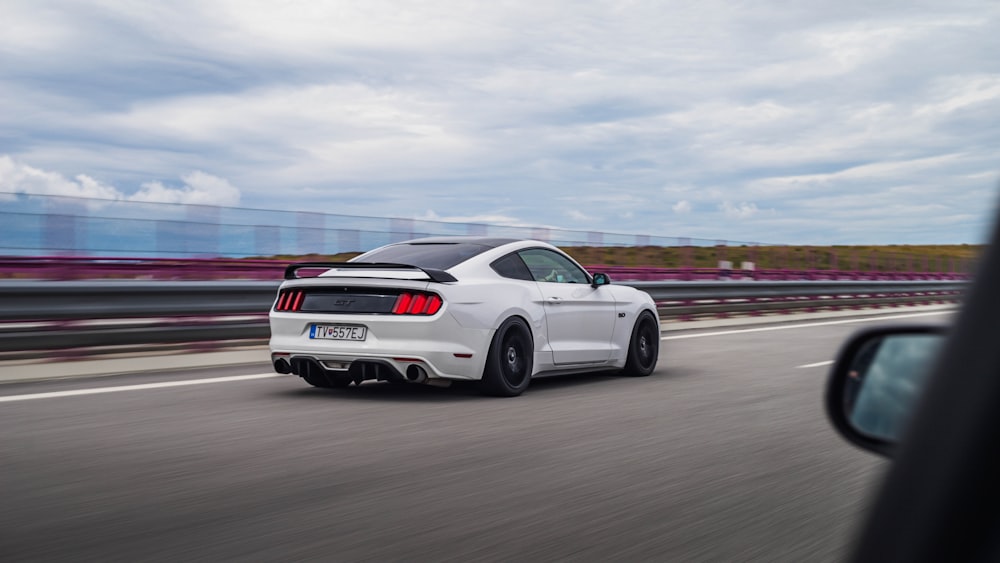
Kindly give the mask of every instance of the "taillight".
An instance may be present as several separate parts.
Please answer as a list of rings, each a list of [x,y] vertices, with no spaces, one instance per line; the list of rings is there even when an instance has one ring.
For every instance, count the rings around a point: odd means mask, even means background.
[[[441,307],[443,303],[442,299],[436,295],[431,295],[426,306],[425,311],[426,315],[432,315],[436,313]]]
[[[439,311],[443,303],[442,299],[438,295],[430,293],[401,293],[398,297],[392,310],[393,314],[400,315],[434,315]]]
[[[323,289],[314,288],[301,289],[295,288],[284,289],[280,291],[274,308],[275,312],[301,312],[307,294],[315,298],[310,303],[309,312],[319,312],[369,314],[419,315],[433,315],[440,311],[443,305],[443,300],[439,295],[429,292],[402,292],[396,296],[391,310],[386,310],[386,301],[377,302],[373,305],[364,306],[347,309],[345,305],[342,309],[324,309],[323,307],[330,304],[330,297],[337,297],[331,294],[325,294]],[[391,295],[381,294],[380,299],[392,299]],[[345,299],[349,303],[353,303],[354,299]],[[324,302],[324,294],[328,298]]]
[[[276,311],[289,312],[294,312],[299,311],[304,300],[305,292],[302,290],[281,290],[275,309]]]
[[[408,293],[403,293],[398,296],[392,311],[394,315],[395,314],[406,314],[412,300],[412,295]]]

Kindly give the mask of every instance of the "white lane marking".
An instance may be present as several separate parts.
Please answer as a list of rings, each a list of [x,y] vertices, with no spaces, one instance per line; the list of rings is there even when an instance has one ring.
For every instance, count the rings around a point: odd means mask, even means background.
[[[833,364],[835,360],[829,360],[820,362],[797,366],[798,369],[802,369],[820,367],[828,366]]]
[[[261,374],[166,382],[86,389],[6,396],[0,396],[0,403],[32,400],[141,390],[251,380],[278,377],[283,375],[275,373]],[[941,311],[832,321],[743,329],[661,337],[661,340],[669,340],[728,335],[734,334],[817,327],[844,324],[920,317],[950,313],[954,310]],[[802,368],[818,367],[832,364],[833,360],[800,366]]]
[[[163,382],[122,386],[106,387],[28,394],[5,396],[0,396],[0,402],[11,402],[63,397],[131,391],[219,383],[279,377],[283,377],[280,373],[220,377],[214,378]]]
[[[704,337],[719,336],[747,333],[797,329],[846,324],[883,321],[887,320],[904,319],[953,313],[953,310],[938,311],[898,315],[871,317],[832,321],[763,327],[744,329],[738,329],[705,333],[688,334],[662,337],[661,340],[673,340]]]

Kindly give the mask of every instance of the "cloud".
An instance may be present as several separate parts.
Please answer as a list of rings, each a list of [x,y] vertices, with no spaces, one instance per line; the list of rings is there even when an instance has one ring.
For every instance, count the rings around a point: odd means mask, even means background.
[[[996,56],[1000,10],[992,0],[877,4],[855,0],[819,7],[764,1],[745,6],[717,0],[666,6],[660,3],[499,3],[464,7],[433,1],[401,9],[389,0],[347,4],[299,3],[292,7],[263,0],[146,4],[55,0],[46,4],[11,0],[0,20],[0,107],[0,145],[9,156],[39,172],[20,171],[20,182],[66,193],[241,205],[269,209],[324,210],[339,214],[414,217],[414,210],[433,208],[443,220],[532,225],[709,239],[833,242],[978,242],[989,219],[1000,162],[1000,61]],[[862,219],[858,210],[874,200],[867,213],[883,212],[882,222]],[[720,214],[746,220],[716,221]]]
[[[46,171],[19,163],[9,156],[0,154],[0,191],[15,194],[28,193],[85,198],[108,199],[121,199],[121,194],[114,188],[104,184],[86,175],[81,174],[72,179],[68,179],[58,173]]]
[[[594,218],[578,210],[574,209],[570,209],[565,212],[565,214],[575,221],[580,222],[587,222],[594,221]]]
[[[226,180],[200,171],[195,171],[182,177],[183,186],[175,188],[166,187],[160,182],[149,182],[142,184],[140,190],[125,198],[131,201],[189,204],[196,205],[210,205],[233,206],[238,204],[240,200],[240,191]]]
[[[424,214],[412,217],[416,220],[455,223],[468,223],[490,225],[515,226],[519,227],[536,225],[528,225],[516,218],[499,214],[470,215],[464,216],[441,216],[432,210],[427,210]]]
[[[728,201],[725,201],[719,205],[719,209],[724,213],[726,217],[733,219],[747,219],[758,214],[759,210],[755,203],[740,202],[737,206]]]
[[[1000,101],[1000,74],[995,75],[963,76],[960,80],[950,79],[944,80],[939,88],[943,91],[935,101],[917,108],[915,114],[919,116],[949,114],[956,111],[980,104]]]
[[[240,191],[226,180],[200,171],[195,171],[182,176],[183,186],[169,187],[158,181],[144,183],[137,192],[129,194],[81,173],[69,180],[60,173],[42,170],[19,162],[7,155],[0,155],[0,192],[15,194],[43,195],[104,200],[232,206],[240,202]]]
[[[849,183],[857,184],[876,185],[899,178],[917,178],[957,163],[965,157],[959,154],[946,154],[932,157],[900,161],[885,161],[854,166],[833,172],[813,174],[770,177],[752,181],[749,185],[751,193],[773,196],[778,195],[811,193],[840,188]]]

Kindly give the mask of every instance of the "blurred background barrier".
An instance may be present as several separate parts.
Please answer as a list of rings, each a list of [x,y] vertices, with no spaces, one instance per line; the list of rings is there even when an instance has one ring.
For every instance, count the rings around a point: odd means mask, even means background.
[[[280,282],[245,280],[213,281],[152,281],[128,280],[76,281],[0,280],[0,358],[13,359],[155,350],[166,348],[206,349],[250,343],[263,344],[269,336],[267,316]],[[761,315],[778,312],[833,310],[956,302],[967,284],[962,280],[838,281],[644,281],[622,282],[647,292],[655,299],[662,320],[685,320],[734,314]]]
[[[262,343],[268,338],[267,314],[286,266],[293,261],[345,259],[381,245],[426,236],[459,235],[538,239],[560,246],[592,271],[607,272],[613,280],[641,288],[655,297],[662,319],[679,320],[724,316],[946,302],[957,300],[977,256],[976,248],[964,245],[915,247],[795,246],[689,238],[348,215],[10,193],[0,193],[0,358],[57,357],[180,348],[185,350]]]
[[[0,257],[0,279],[84,280],[95,279],[200,280],[281,280],[285,267],[294,260],[234,259],[87,257]],[[856,270],[822,269],[761,269],[750,263],[745,263],[746,269],[729,269],[717,267],[677,267],[594,265],[587,266],[588,270],[608,273],[613,279],[621,281],[634,281],[747,279],[764,280],[888,280],[963,279],[967,277],[964,273],[943,271],[939,272],[908,268]]]
[[[624,247],[713,247],[721,242],[715,240],[475,223],[450,222],[428,219],[355,216],[330,213],[88,198],[0,192],[0,255],[16,256],[71,255],[118,257],[146,256],[168,258],[233,258],[340,254],[363,251],[387,244],[420,237],[461,235],[543,240],[559,246]]]
[[[915,276],[962,277],[973,269],[978,247],[965,245],[887,246],[811,246],[667,236],[451,222],[410,218],[366,217],[326,213],[72,197],[0,192],[0,278],[37,277],[48,279],[85,279],[104,276],[127,277],[143,270],[155,279],[219,279],[230,277],[266,280],[275,260],[309,257],[347,257],[382,245],[425,236],[462,235],[544,240],[564,249],[580,261],[616,275],[618,279],[704,279],[730,271],[733,276],[750,276],[759,279],[789,279],[788,275],[848,278],[858,275],[911,280]],[[664,272],[641,271],[646,267],[671,268],[673,277],[651,278]]]

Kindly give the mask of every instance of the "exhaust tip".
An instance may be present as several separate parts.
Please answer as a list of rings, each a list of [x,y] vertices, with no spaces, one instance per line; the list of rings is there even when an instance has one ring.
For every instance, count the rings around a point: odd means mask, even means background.
[[[408,381],[414,383],[421,383],[427,380],[427,371],[422,367],[416,364],[412,364],[407,367],[405,376]]]
[[[279,358],[274,361],[273,366],[275,371],[280,374],[290,374],[292,370],[291,371],[291,366],[287,360],[283,358]]]

